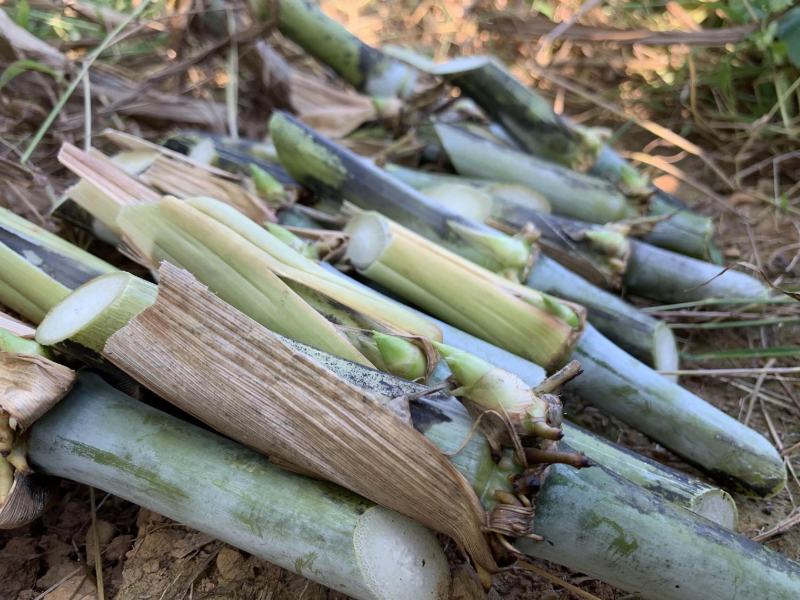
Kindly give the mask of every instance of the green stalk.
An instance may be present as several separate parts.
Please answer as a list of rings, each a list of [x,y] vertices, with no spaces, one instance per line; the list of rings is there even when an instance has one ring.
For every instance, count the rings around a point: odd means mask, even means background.
[[[506,236],[490,228],[444,210],[411,188],[398,182],[380,169],[354,154],[322,137],[289,115],[275,112],[270,121],[270,132],[282,163],[291,176],[300,183],[324,195],[338,199],[345,198],[365,210],[377,210],[427,238],[436,240],[457,253],[495,272],[506,271],[521,277],[530,262],[530,245],[522,240]]]
[[[558,536],[547,535],[548,542],[522,543],[525,552],[535,555],[547,554],[550,559],[642,592],[644,598],[694,598],[707,583],[699,575],[709,565],[715,565],[714,577],[721,571],[746,572],[744,587],[767,591],[773,597],[791,597],[799,583],[793,575],[796,566],[756,544],[742,546],[742,539],[667,503],[599,467],[584,470],[594,474],[588,478],[573,476],[572,469],[555,466],[542,484],[537,500],[537,515],[548,514],[548,523],[536,523],[537,530],[564,532]],[[432,397],[418,399],[411,408],[412,421],[427,437],[444,451],[454,450],[468,437],[471,421],[458,403]],[[454,457],[454,464],[470,482],[486,505],[491,507],[496,490],[508,487],[508,476],[516,470],[506,460],[494,466],[480,434],[475,434],[465,449]],[[386,388],[386,394],[371,386],[372,392],[379,392],[385,401],[398,397],[397,388]],[[609,553],[623,548],[627,560],[610,562]],[[106,463],[107,459],[87,461],[87,472],[103,472],[96,463]],[[84,445],[75,450],[83,460],[94,458]],[[628,533],[623,524],[634,521],[639,526]],[[144,478],[148,496],[153,493],[153,482]],[[360,377],[358,386],[369,386],[370,378]],[[681,544],[674,548],[666,541],[679,537]],[[729,584],[721,584],[725,598],[731,589]],[[259,538],[284,540],[284,536],[260,536]],[[406,388],[419,387],[409,382],[398,382]],[[134,472],[127,463],[121,467],[129,474]],[[389,376],[374,373],[379,382]],[[108,452],[101,457],[127,455]],[[168,453],[183,455],[171,446]],[[579,488],[582,497],[570,498]],[[705,597],[716,598],[713,588]],[[56,447],[56,455],[63,455],[62,447]],[[608,526],[618,533],[609,537]],[[649,585],[640,588],[641,580],[646,580]],[[148,446],[147,457],[152,456],[153,449]],[[79,426],[79,432],[94,428]],[[111,465],[115,470],[120,463],[116,460]],[[169,483],[182,479],[170,476]],[[208,455],[208,450],[191,454]],[[349,369],[364,370],[356,364]],[[731,575],[726,575],[720,579],[727,582]],[[563,510],[568,503],[574,510]],[[196,469],[190,472],[196,481]],[[80,422],[75,417],[66,422]],[[213,515],[206,523],[215,521]]]
[[[257,453],[224,438],[145,405],[112,388],[94,374],[82,374],[73,392],[32,427],[29,456],[34,467],[45,474],[65,477],[107,491],[204,532],[266,560],[353,597],[366,600],[397,598],[435,600],[445,596],[449,583],[448,565],[437,541],[429,531],[397,513],[378,506],[339,487],[282,470]]]
[[[702,258],[708,257],[712,228],[709,220],[688,211],[665,205],[659,201],[648,204],[643,211],[639,203],[631,201],[609,183],[593,176],[575,172],[474,135],[456,126],[437,124],[435,130],[448,156],[458,172],[467,176],[517,183],[529,186],[549,200],[554,213],[593,223],[605,223],[640,217],[643,213],[656,219],[647,227],[641,222],[636,225],[644,230],[644,240],[675,251]],[[484,160],[485,156],[492,156],[492,161]]]
[[[363,364],[369,364],[366,358],[352,346],[346,337],[285,284],[272,270],[262,251],[234,230],[187,203],[173,198],[166,197],[157,203],[128,206],[121,211],[118,225],[132,245],[155,266],[165,259],[197,275],[199,279],[222,298],[252,318],[270,329]]]
[[[115,271],[114,267],[64,240],[5,209],[0,208],[0,302],[32,322],[37,323],[52,306],[66,296],[68,290],[100,274]]]
[[[364,212],[352,219],[346,230],[352,237],[346,255],[360,273],[388,288],[427,311],[464,330],[548,368],[560,366],[580,331],[579,317],[566,306],[541,293],[503,279],[447,251],[376,213]]]
[[[68,295],[70,290],[33,265],[7,245],[0,242],[0,303],[11,309],[28,320],[35,323],[39,322],[53,305]]]
[[[310,54],[330,66],[347,82],[369,95],[378,97],[407,96],[414,92],[418,71],[406,64],[388,57],[381,52],[365,44],[351,34],[338,23],[324,14],[315,3],[305,0],[282,0],[278,2],[270,2],[266,0],[249,0],[250,9],[256,19],[277,24],[280,32],[302,47]]]
[[[755,278],[733,270],[723,271],[719,266],[626,237],[630,227],[597,225],[548,214],[539,210],[532,194],[492,192],[493,188],[473,189],[458,183],[458,177],[415,172],[407,168],[399,172],[396,167],[393,171],[416,187],[454,212],[515,232],[532,224],[540,235],[538,242],[546,253],[591,282],[613,290],[624,288],[628,293],[664,302],[676,302],[715,298],[749,297],[762,298],[767,296],[768,289]],[[565,295],[569,299],[592,307],[592,299]],[[487,186],[503,185],[487,181]]]
[[[774,495],[784,486],[786,475],[782,461],[772,445],[762,436],[649,368],[621,350],[588,325],[576,344],[572,357],[584,365],[584,375],[568,385],[584,398],[636,428],[730,485],[757,495]],[[449,322],[486,340],[529,359],[534,351],[524,341],[533,337],[520,326],[521,321],[497,296],[502,287],[498,282],[495,290],[483,288],[475,271],[467,271],[439,265],[444,250],[436,251],[418,239],[413,246],[404,240],[414,239],[394,225],[390,227],[378,215],[363,213],[351,222],[348,256],[360,273],[396,294]],[[511,344],[521,337],[522,348]],[[534,361],[546,367],[552,366],[533,357]]]

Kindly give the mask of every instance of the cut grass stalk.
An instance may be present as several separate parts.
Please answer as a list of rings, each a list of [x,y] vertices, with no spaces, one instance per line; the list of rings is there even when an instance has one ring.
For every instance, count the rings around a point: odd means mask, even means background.
[[[423,196],[411,193],[407,187],[392,185],[379,170],[359,161],[355,161],[351,155],[290,121],[276,128],[276,140],[290,160],[294,154],[307,160],[294,161],[293,173],[307,185],[338,197],[344,196],[363,207],[389,213],[406,226],[492,269],[503,268],[479,249],[466,247],[462,239],[454,240],[446,224],[454,218],[454,212],[446,210]],[[670,330],[655,319],[643,314],[616,296],[604,292],[544,257],[539,257],[532,267],[537,276],[528,278],[531,287],[587,305],[590,309],[590,319],[608,335],[627,350],[646,362],[660,369],[671,370],[677,368],[677,353]],[[351,175],[338,192],[323,182],[327,169],[322,162],[313,164],[311,158],[323,156],[329,151],[331,161],[339,159]],[[524,192],[523,187],[503,184],[504,193],[515,195]],[[469,224],[481,232],[479,222],[462,218],[461,225]],[[316,145],[301,147],[301,131],[308,143],[314,141]],[[245,149],[236,153],[244,161],[247,155]]]
[[[720,266],[626,237],[632,228],[621,224],[610,226],[597,225],[543,213],[529,200],[530,194],[490,194],[491,188],[484,191],[457,184],[458,178],[444,175],[448,182],[421,188],[421,192],[441,203],[454,212],[514,233],[532,225],[540,235],[539,244],[546,253],[594,284],[613,289],[623,288],[630,294],[665,302],[675,302],[724,297],[763,298],[768,295],[768,288],[754,277],[734,270],[723,270]],[[437,175],[425,174],[428,179],[436,179]]]
[[[551,204],[554,213],[593,223],[605,223],[630,219],[636,226],[644,240],[680,253],[701,258],[708,258],[713,228],[709,220],[688,211],[655,203],[642,208],[641,203],[631,201],[609,183],[598,178],[575,172],[498,144],[452,125],[438,124],[434,128],[456,170],[463,175],[526,185],[545,196]],[[493,156],[491,161],[484,160],[486,156]]]
[[[756,544],[749,545],[742,551],[743,539],[687,512],[671,507],[662,500],[599,467],[576,472],[572,468],[555,465],[543,484],[537,502],[537,514],[545,513],[554,521],[537,525],[542,531],[565,531],[566,537],[548,537],[549,543],[521,543],[527,553],[541,555],[608,580],[633,591],[642,591],[645,598],[694,598],[708,582],[698,575],[711,564],[716,566],[712,573],[720,579],[720,596],[712,588],[708,593],[710,598],[724,598],[731,590],[728,576],[718,575],[721,570],[735,569],[749,573],[744,585],[778,594],[792,593],[797,580],[791,575],[797,567],[788,560]],[[411,406],[412,419],[428,438],[444,450],[457,448],[468,435],[471,424],[460,404],[437,395],[418,399]],[[508,485],[508,466],[500,465],[488,471],[480,465],[492,465],[487,448],[477,433],[469,443],[468,460],[456,456],[460,470],[475,488],[490,492]],[[109,450],[95,454],[81,451],[87,443],[70,444],[75,451],[66,453],[57,445],[53,456],[84,460],[81,477],[107,473],[131,473],[127,466],[108,462],[102,458],[121,453]],[[585,526],[598,520],[625,531],[627,561],[609,562],[607,530],[601,526]],[[157,443],[155,449],[164,448],[163,461],[152,458],[153,448],[147,448],[148,467],[175,464],[173,456],[214,458],[215,452],[175,452],[175,445]],[[388,375],[373,372],[373,378],[354,375],[361,385],[369,385],[386,400],[397,396],[397,388],[369,382],[387,380]],[[64,415],[63,422],[75,425],[74,432],[85,436],[106,429],[83,426],[84,420],[73,415]],[[184,505],[184,499],[157,491],[167,508]],[[129,439],[126,426],[105,438],[116,443]],[[163,421],[148,416],[141,421],[164,432]],[[136,500],[147,503],[154,494],[150,483]],[[47,466],[45,460],[36,457],[36,448],[47,449],[53,444],[39,443],[33,451],[35,464]],[[665,559],[674,553],[665,541],[680,537],[675,559]],[[108,421],[108,413],[90,408],[84,413]],[[226,483],[210,487],[215,492],[229,493],[232,485]],[[197,314],[201,317],[215,298],[209,295]],[[406,389],[420,389],[416,384],[389,378]],[[165,479],[178,486],[185,485],[185,478],[176,476]],[[205,517],[205,527],[217,523],[214,517]],[[287,538],[258,535],[259,541]],[[637,528],[629,530],[623,524],[635,520]],[[226,458],[223,466],[231,474],[231,461]],[[574,490],[580,490],[582,499],[571,498]],[[197,481],[196,469],[189,469],[192,481]],[[87,400],[70,405],[86,408]],[[247,472],[254,473],[253,463],[247,462]],[[302,509],[304,503],[292,502],[290,506]],[[224,529],[223,533],[240,531],[238,527]],[[312,357],[322,356],[318,351],[308,350]],[[643,578],[649,582],[645,589],[639,585]],[[263,506],[263,498],[257,493],[258,505]],[[147,355],[152,355],[154,346],[148,345]],[[53,438],[70,439],[70,436],[54,435]],[[357,365],[350,365],[351,369],[364,371]],[[132,419],[129,413],[119,423]],[[55,473],[70,474],[63,468]],[[594,473],[585,479],[583,473]],[[214,435],[203,432],[207,439]]]
[[[462,329],[550,369],[562,364],[580,332],[580,317],[568,307],[543,294],[501,278],[447,251],[376,213],[364,212],[353,218],[346,230],[352,237],[347,252],[348,259],[360,272],[429,312]]]
[[[386,409],[381,409],[373,396],[364,393],[286,347],[270,332],[223,302],[183,271],[165,262],[159,272],[159,294],[155,304],[117,332],[107,330],[103,356],[163,397],[218,430],[264,452],[352,490],[454,538],[479,566],[491,573],[497,569],[483,531],[486,516],[472,489],[446,458],[421,436]],[[69,299],[51,311],[42,327],[72,321],[63,331],[77,331],[81,324],[95,324],[104,307],[96,307],[96,315],[73,318]]]
[[[571,355],[583,365],[585,374],[568,385],[585,399],[633,426],[731,486],[759,495],[776,494],[785,484],[786,474],[778,454],[765,438],[649,368],[612,344],[591,326],[587,326]],[[459,261],[449,260],[449,273],[439,273],[437,266],[449,253],[426,242],[409,243],[415,236],[375,213],[363,213],[355,217],[348,228],[351,235],[348,256],[359,272],[403,298],[448,321],[489,341],[516,352],[508,343],[523,329],[519,323],[510,326],[511,331],[493,337],[489,327],[509,326],[513,314],[494,298],[503,287],[495,283],[495,291],[484,290],[476,267],[456,271]],[[488,317],[482,322],[483,314],[469,315],[475,303],[479,309],[485,300]],[[414,248],[413,261],[408,260],[408,252],[407,248]],[[481,291],[464,295],[463,290]]]
[[[286,113],[275,113],[270,120],[270,131],[283,165],[296,180],[316,191],[338,200],[345,198],[363,209],[379,211],[428,238],[436,240],[457,253],[495,272],[506,272],[519,278],[523,276],[531,260],[530,244],[523,240],[506,236],[484,225],[464,218],[443,209],[408,186],[401,183],[365,160],[324,138]]]
[[[447,562],[434,535],[416,523],[339,487],[282,470],[250,449],[136,401],[108,385],[95,375],[86,372],[70,395],[33,427],[30,443],[30,459],[35,468],[51,475],[64,477],[104,490],[208,534],[263,559],[353,597],[363,600],[439,600],[446,596],[449,585]]]
[[[323,13],[315,3],[304,0],[285,0],[275,3],[264,0],[249,0],[250,9],[256,19],[276,24],[281,32],[312,55],[330,66],[346,81],[366,94],[377,97],[409,96],[414,90],[419,72],[407,64],[387,56],[382,52],[363,43],[334,20]]]

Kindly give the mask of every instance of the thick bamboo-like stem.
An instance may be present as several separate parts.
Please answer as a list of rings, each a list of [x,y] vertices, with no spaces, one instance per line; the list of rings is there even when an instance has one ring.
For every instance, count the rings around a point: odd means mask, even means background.
[[[708,219],[687,211],[665,206],[657,202],[644,209],[628,199],[611,184],[599,178],[575,172],[501,145],[451,125],[438,124],[435,128],[438,136],[457,171],[464,175],[527,185],[550,200],[554,213],[585,221],[599,223],[632,219],[643,232],[642,239],[674,251],[702,258],[708,257],[711,243],[712,227]],[[651,223],[639,218],[643,212]],[[485,156],[492,156],[492,161],[485,160]]]
[[[566,421],[563,425],[565,442],[597,463],[648,490],[728,528],[735,529],[737,518],[736,505],[728,493],[716,487],[650,460],[600,438]],[[497,366],[515,374],[534,389],[545,379],[545,372],[541,367],[503,349],[488,343],[444,322],[431,318],[442,332],[445,343],[480,357]],[[318,352],[313,356],[327,368],[356,384],[360,381],[374,381],[377,377],[370,378],[354,367],[350,368],[345,361]],[[434,373],[432,381],[444,381],[450,374],[443,361]],[[421,388],[417,386],[383,394],[391,396],[418,393]],[[331,271],[343,278],[348,277],[331,267]],[[298,349],[303,350],[302,345],[297,344]],[[386,382],[390,376],[382,376]]]
[[[679,362],[678,352],[674,336],[667,323],[654,318],[641,311],[618,296],[600,289],[548,257],[540,257],[532,268],[527,281],[528,285],[557,296],[579,302],[588,308],[589,322],[621,348],[643,362],[659,370],[671,371],[677,369]]]
[[[647,243],[626,237],[631,228],[623,225],[607,226],[592,224],[541,212],[534,194],[504,192],[500,184],[487,181],[484,189],[460,185],[457,177],[394,168],[390,171],[431,197],[458,213],[515,233],[532,224],[540,235],[539,244],[546,253],[595,284],[614,289],[624,288],[628,293],[666,303],[692,301],[709,298],[765,298],[769,290],[755,278],[733,270],[723,271],[718,265],[666,250]]]
[[[517,142],[529,152],[578,171],[586,171],[595,163],[602,144],[598,136],[590,130],[576,125],[554,112],[549,102],[521,83],[496,60],[490,57],[476,56],[452,60],[434,67],[434,72],[461,89],[462,93],[470,97],[493,119],[502,125]],[[634,189],[641,193],[646,186],[646,180],[642,179]]]
[[[0,303],[32,322],[39,322],[44,316],[52,305],[64,298],[70,292],[67,288],[36,267],[4,243],[0,242]]]
[[[764,299],[769,295],[769,289],[754,277],[735,270],[726,270],[715,264],[679,254],[636,240],[631,240],[629,261],[623,284],[630,293],[667,303],[689,302],[713,298],[739,299],[743,298]]]
[[[285,113],[274,113],[270,121],[270,131],[282,164],[298,182],[322,194],[339,199],[345,198],[363,209],[379,211],[426,238],[433,239],[472,261],[496,272],[507,271],[517,276],[524,274],[532,258],[529,244],[521,239],[511,238],[484,225],[465,218],[446,210],[410,187],[400,183],[382,170],[342,147],[331,142]]]
[[[114,267],[64,240],[5,209],[0,208],[0,303],[13,310],[32,322],[37,323],[52,306],[66,296],[69,289],[101,274],[113,271]]]
[[[616,347],[592,327],[588,325],[572,357],[584,367],[584,375],[567,384],[567,389],[575,390],[581,397],[646,434],[705,471],[717,480],[737,491],[762,496],[773,496],[785,486],[786,470],[775,448],[762,436],[682,387],[668,380]]]
[[[786,475],[782,460],[775,449],[765,438],[681,387],[661,376],[611,343],[592,327],[587,325],[572,356],[584,366],[585,374],[569,385],[584,398],[638,429],[725,482],[743,491],[766,496],[777,493],[785,483]],[[377,217],[365,213],[357,218],[350,230],[352,237],[348,252],[352,262],[360,272],[400,296],[469,331],[474,321],[462,322],[467,312],[453,310],[463,299],[461,290],[476,289],[473,273],[449,274],[460,278],[460,285],[453,281],[432,288],[428,286],[429,273],[424,272],[434,260],[424,245],[417,245],[412,263],[392,257],[391,248],[396,237],[393,230],[384,228]],[[507,344],[506,339],[489,338],[487,330],[473,330],[477,335],[500,345]],[[502,323],[509,315],[495,304],[497,319]],[[383,251],[387,251],[388,266],[384,264]],[[482,290],[474,297],[487,297]],[[369,216],[376,226],[365,219]],[[413,265],[426,265],[422,269]]]
[[[91,375],[83,375],[74,391],[32,429],[31,452],[32,464],[43,471],[99,487],[206,532],[258,556],[358,598],[395,598],[407,589],[409,598],[428,599],[442,581],[440,556],[426,535],[400,517],[334,486],[280,470],[250,450],[132,400]],[[788,600],[800,593],[800,567],[783,556],[669,504],[599,467],[577,471],[556,465],[537,496],[537,513],[548,519],[536,526],[550,541],[521,544],[524,552],[549,558],[641,594],[645,599],[724,600],[738,593]],[[432,394],[411,405],[414,424],[443,449],[457,447],[471,427],[465,411],[456,401]],[[484,443],[482,458],[459,468],[476,487],[504,480],[479,467],[489,456]],[[376,511],[388,517],[373,527],[370,519]],[[396,568],[399,556],[407,557],[408,570]],[[299,570],[315,552],[314,568]],[[384,396],[396,395],[396,388],[386,387]],[[384,570],[384,557],[392,557]]]
[[[33,427],[30,442],[30,459],[35,468],[43,472],[95,486],[202,531],[264,559],[360,600],[442,600],[447,597],[449,582],[447,562],[435,537],[421,526],[396,513],[376,505],[337,486],[284,471],[256,453],[229,440],[147,406],[119,392],[92,374],[83,374],[73,392]]]
[[[649,459],[621,446],[616,445],[566,421],[563,425],[565,444],[582,453],[594,462],[603,466],[630,481],[655,494],[665,498],[728,529],[735,531],[738,518],[738,512],[734,500],[727,492],[693,477]]]
[[[388,410],[381,408],[374,396],[361,391],[283,345],[274,334],[220,300],[187,273],[165,262],[160,269],[159,295],[155,304],[117,331],[107,330],[103,356],[157,393],[214,428],[283,461],[296,464],[308,472],[337,483],[453,537],[481,567],[491,572],[497,569],[483,532],[488,519],[473,491],[448,460],[427,441]],[[73,318],[71,308],[63,304],[51,311],[41,328]],[[83,323],[96,324],[99,320],[82,318]]]
[[[347,82],[371,96],[382,97],[410,95],[414,90],[419,71],[402,62],[396,60],[365,44],[320,10],[316,4],[307,0],[282,0],[278,2],[270,2],[266,0],[249,0],[251,11],[257,19],[277,24],[282,33],[301,46],[309,53],[330,66]]]
[[[464,330],[550,369],[560,366],[580,332],[579,316],[575,313],[569,314],[549,304],[549,297],[499,277],[419,236],[374,212],[364,212],[352,219],[346,230],[351,236],[347,257],[362,274],[388,288],[403,294],[405,299]]]

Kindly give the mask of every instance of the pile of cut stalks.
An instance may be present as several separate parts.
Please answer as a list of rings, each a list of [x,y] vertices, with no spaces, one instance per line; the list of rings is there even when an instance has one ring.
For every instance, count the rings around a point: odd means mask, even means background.
[[[627,294],[665,304],[710,299],[723,303],[764,300],[769,292],[755,277],[719,266],[711,221],[657,188],[590,129],[570,123],[493,59],[480,57],[435,64],[405,51],[367,47],[307,1],[251,2],[253,20],[277,21],[280,31],[362,93],[414,126],[418,150],[397,163],[353,153],[364,138],[393,135],[375,122],[335,141],[286,112],[272,113],[267,141],[249,141],[185,131],[157,144],[111,129],[103,134],[110,154],[64,144],[58,158],[78,179],[52,213],[115,247],[141,277],[112,265],[7,210],[0,209],[0,323],[0,524],[8,528],[30,522],[46,510],[56,475],[118,495],[358,599],[447,598],[452,585],[444,539],[469,568],[479,590],[508,569],[539,569],[530,559],[547,559],[646,599],[800,598],[800,565],[736,533],[737,510],[728,490],[764,498],[778,494],[787,482],[784,461],[767,439],[677,384],[678,352],[669,327],[622,298]],[[619,419],[703,471],[715,485],[661,465],[574,425],[564,415],[562,392]]]

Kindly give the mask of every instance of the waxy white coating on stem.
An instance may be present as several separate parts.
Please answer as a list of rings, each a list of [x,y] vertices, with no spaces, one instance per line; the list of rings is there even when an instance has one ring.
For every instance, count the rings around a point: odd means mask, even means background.
[[[40,471],[95,486],[197,529],[280,566],[356,598],[367,600],[442,600],[447,597],[449,578],[446,560],[434,535],[409,519],[376,505],[336,486],[282,470],[251,450],[131,399],[93,375],[82,375],[72,393],[33,427],[30,446],[30,461]]]

